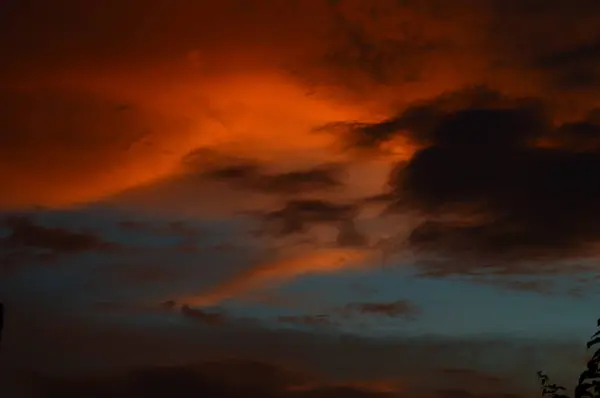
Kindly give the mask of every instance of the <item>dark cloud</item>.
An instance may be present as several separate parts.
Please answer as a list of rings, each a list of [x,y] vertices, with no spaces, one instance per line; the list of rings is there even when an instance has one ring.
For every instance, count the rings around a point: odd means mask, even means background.
[[[518,291],[534,292],[540,294],[546,295],[551,294],[558,294],[559,292],[555,283],[551,281],[543,280],[519,281],[521,280],[509,280],[500,277],[490,278],[478,278],[477,277],[473,278],[474,282],[498,287],[504,289]],[[567,293],[572,294],[572,291]]]
[[[464,338],[457,336],[446,339],[440,335],[413,337],[400,335],[378,338],[336,333],[320,333],[299,330],[295,327],[279,328],[256,323],[231,321],[217,327],[200,322],[179,322],[180,327],[173,327],[172,321],[180,315],[176,312],[163,313],[164,319],[143,316],[136,319],[135,312],[122,314],[126,324],[113,323],[103,312],[86,314],[85,318],[77,319],[74,314],[49,307],[54,301],[50,297],[43,306],[36,302],[29,304],[12,300],[5,303],[8,309],[3,340],[3,360],[14,368],[44,369],[61,374],[94,374],[143,368],[151,364],[180,364],[226,358],[244,358],[275,363],[293,364],[301,369],[310,369],[335,380],[410,379],[418,375],[427,377],[427,389],[432,383],[441,381],[439,377],[428,377],[432,371],[442,368],[467,368],[524,381],[539,368],[566,354],[580,355],[579,344],[550,340],[492,339],[481,336]],[[253,374],[247,370],[235,374],[239,377]],[[430,387],[448,388],[449,383],[438,384]]]
[[[9,215],[0,220],[0,231],[5,230],[0,236],[0,272],[4,274],[11,274],[19,269],[23,265],[44,265],[55,264],[66,255],[70,255],[87,252],[111,252],[124,248],[120,244],[108,241],[93,232],[76,231],[59,227],[49,227],[37,224],[31,217],[23,215]]]
[[[426,145],[439,139],[443,139],[446,132],[438,130],[438,126],[449,118],[452,114],[461,110],[473,108],[473,112],[499,112],[496,119],[501,119],[504,111],[510,118],[504,123],[528,123],[537,125],[531,127],[533,133],[546,127],[538,124],[546,122],[543,118],[541,101],[531,98],[510,98],[497,91],[482,85],[474,85],[452,92],[444,93],[437,97],[425,101],[421,101],[411,105],[397,115],[376,123],[346,122],[338,122],[319,127],[319,130],[328,131],[341,135],[344,142],[352,148],[358,147],[375,148],[399,135],[404,136],[418,146]],[[504,132],[501,136],[495,135],[496,139],[509,139]],[[512,115],[512,113],[523,113],[518,115]],[[522,137],[518,135],[524,140],[530,137]],[[455,123],[462,122],[458,119]]]
[[[571,47],[540,55],[535,61],[535,65],[539,68],[550,72],[551,80],[558,88],[567,89],[587,88],[596,87],[600,81],[600,76],[597,69],[600,65],[600,38],[583,43],[578,43]]]
[[[305,232],[312,226],[320,224],[334,224],[342,222],[347,222],[356,216],[358,209],[356,205],[352,204],[343,204],[314,199],[315,200],[308,199],[306,200],[293,200],[286,202],[284,206],[280,209],[265,213],[260,216],[263,223],[263,232],[280,235],[286,235]]]
[[[555,126],[540,102],[530,99],[511,99],[489,91],[485,96],[473,96],[472,90],[447,95],[409,109],[394,120],[396,127],[392,129],[388,121],[357,130],[362,134],[380,129],[388,136],[403,134],[420,143],[421,147],[407,163],[399,164],[391,174],[387,199],[394,197],[390,208],[396,211],[417,210],[425,220],[413,230],[409,238],[409,244],[421,254],[429,253],[440,258],[480,259],[495,260],[538,259],[553,256],[588,255],[600,238],[600,189],[595,182],[600,169],[600,154],[597,150],[600,126],[594,118]]]
[[[251,395],[275,398],[286,394],[289,387],[305,382],[306,376],[298,372],[290,371],[268,363],[246,360],[226,360],[200,363],[196,365],[166,366],[138,369],[124,373],[92,377],[79,377],[75,376],[59,378],[50,376],[39,376],[30,380],[35,386],[30,389],[40,397],[51,396],[95,396],[134,397],[163,397],[167,396],[188,397],[208,396],[213,397],[242,397]]]
[[[198,237],[201,232],[184,221],[170,221],[166,223],[162,223],[158,225],[155,223],[133,220],[125,220],[117,222],[118,226],[124,230],[131,231],[149,232],[161,235],[169,235],[187,238],[191,238]]]
[[[231,398],[253,396],[271,398],[297,397],[316,398],[359,397],[370,398],[395,396],[394,391],[382,392],[369,387],[367,382],[364,386],[345,385],[322,381],[320,377],[262,362],[247,360],[223,360],[206,362],[195,365],[165,366],[139,369],[124,373],[92,377],[74,377],[63,378],[23,372],[13,375],[18,381],[30,384],[27,388],[23,387],[20,391],[28,391],[31,397],[79,396],[99,397],[103,396],[120,397],[159,397],[174,396],[182,398],[204,396],[219,398]]]
[[[539,265],[536,270],[531,270],[527,276],[523,275],[515,275],[515,266],[501,267],[496,268],[496,272],[480,272],[475,275],[474,273],[465,279],[470,282],[490,286],[499,289],[518,292],[524,292],[537,294],[548,297],[567,297],[574,298],[581,297],[598,292],[594,282],[594,277],[578,279],[574,278],[579,272],[584,273],[588,271],[585,266],[580,266],[574,265],[569,267],[570,275],[562,275],[560,284],[552,274],[560,272],[564,273],[564,270],[558,270],[547,267],[540,268]],[[447,266],[439,269],[437,273],[427,275],[433,277],[441,277],[450,275],[449,269],[455,271],[452,267]],[[527,274],[526,268],[518,267],[517,270]],[[552,279],[548,279],[549,275]]]
[[[188,397],[204,396],[233,398],[237,397],[254,396],[278,398],[318,398],[359,397],[369,398],[398,397],[404,392],[398,388],[398,383],[380,383],[376,381],[336,381],[328,380],[319,375],[260,361],[241,359],[217,360],[187,365],[147,367],[108,375],[59,377],[31,372],[11,372],[12,380],[4,385],[22,394],[27,391],[31,397],[77,396],[146,397],[163,397],[167,396]],[[499,379],[489,376],[495,387],[480,391],[461,388],[434,389],[430,392],[408,391],[423,396],[431,396],[431,392],[441,398],[517,398],[518,394],[502,392],[507,387],[498,383]],[[479,373],[472,372],[464,382],[481,382]]]
[[[94,234],[86,232],[77,232],[62,228],[41,226],[33,222],[30,218],[22,216],[8,216],[3,221],[3,226],[9,230],[9,235],[0,240],[3,247],[10,249],[44,249],[59,253],[73,253],[98,250],[107,250],[117,248],[117,244],[109,242]]]
[[[167,300],[163,302],[159,305],[163,308],[169,310],[174,309],[177,304],[175,301],[171,300]]]
[[[210,325],[220,325],[224,324],[228,320],[225,314],[221,312],[209,311],[203,309],[197,308],[193,308],[188,305],[183,304],[181,308],[181,313],[186,317],[205,324]]]
[[[600,149],[600,120],[595,120],[594,111],[591,111],[587,120],[574,122],[569,122],[559,126],[555,133],[554,138],[558,146],[563,147],[576,152],[583,152],[587,151],[598,152]]]
[[[527,0],[514,4],[493,0],[484,3],[490,4],[491,17],[488,36],[488,46],[494,49],[495,57],[499,61],[496,70],[501,73],[518,65],[516,72],[548,88],[554,93],[570,94],[571,90],[577,89],[576,94],[581,94],[581,90],[594,91],[598,83],[597,75],[598,57],[598,32],[591,27],[598,23],[599,9],[598,3],[590,0],[579,0],[576,7],[569,7],[566,3],[554,0],[545,2],[534,0]],[[560,27],[579,26],[580,28],[564,33]],[[561,98],[549,98],[556,102],[565,101],[566,95]]]
[[[533,131],[520,123],[522,119],[519,113],[468,111],[457,113],[439,128],[440,139],[433,145],[417,153],[406,168],[396,173],[392,183],[399,194],[429,213],[454,213],[465,217],[457,221],[440,221],[432,218],[416,228],[409,239],[416,248],[493,255],[539,256],[552,252],[569,252],[573,250],[584,250],[600,236],[597,222],[600,218],[600,209],[597,205],[600,191],[594,182],[596,173],[600,172],[600,156],[593,152],[577,152],[564,148],[537,148],[526,144],[522,139]],[[464,221],[470,216],[481,220]],[[515,116],[514,123],[510,122],[510,115]],[[515,138],[503,140],[512,134]]]
[[[427,38],[409,22],[401,23],[393,28],[394,34],[384,38],[372,27],[385,21],[387,16],[394,11],[401,15],[401,8],[388,3],[383,2],[376,4],[356,4],[357,10],[350,10],[347,4],[341,2],[331,3],[332,21],[330,36],[335,44],[327,48],[322,57],[321,61],[336,72],[332,77],[341,80],[351,74],[357,74],[376,84],[388,84],[399,79],[398,72],[402,68],[400,81],[414,81],[420,77],[416,62],[425,55],[442,47],[444,43],[434,38]],[[362,18],[357,20],[352,11],[362,14]]]
[[[343,320],[350,320],[365,315],[376,315],[397,318],[414,319],[420,312],[420,308],[413,303],[407,300],[399,300],[394,302],[357,302],[348,304],[342,307],[335,308],[330,315],[326,314],[306,315],[289,315],[277,317],[277,321],[281,323],[308,326],[337,326],[341,325]]]
[[[389,317],[402,317],[410,319],[419,314],[420,310],[415,304],[407,300],[399,300],[394,302],[373,302],[351,303],[345,306],[341,310],[342,314],[347,315],[355,314],[376,315],[381,315]]]
[[[343,247],[360,247],[368,245],[368,240],[365,234],[364,234],[358,230],[353,219],[341,220],[338,227],[338,234],[336,238],[336,245]]]
[[[217,168],[208,171],[204,174],[208,179],[230,183],[235,187],[241,189],[245,189],[274,194],[295,194],[307,192],[328,190],[343,186],[339,180],[341,169],[339,165],[331,164],[316,166],[306,170],[302,170],[279,173],[270,173],[264,170],[259,164],[252,162],[242,162],[237,164],[223,165]]]
[[[320,314],[318,315],[311,315],[289,316],[281,316],[277,317],[277,321],[281,323],[288,324],[292,324],[310,326],[330,326],[338,324],[331,320],[329,316],[325,314]]]
[[[140,231],[142,231],[148,229],[148,227],[147,223],[141,222],[139,221],[126,220],[122,221],[119,221],[118,224],[119,227],[125,230]]]

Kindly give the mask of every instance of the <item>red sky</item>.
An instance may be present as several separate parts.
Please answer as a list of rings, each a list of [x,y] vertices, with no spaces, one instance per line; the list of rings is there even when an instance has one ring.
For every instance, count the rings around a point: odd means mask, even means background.
[[[231,356],[277,364],[275,378],[284,377],[281,362],[303,371],[268,389],[269,394],[342,394],[341,387],[377,394],[465,395],[523,394],[533,386],[507,364],[525,374],[537,366],[554,367],[559,375],[572,375],[573,365],[546,365],[545,349],[570,358],[578,355],[560,347],[582,336],[593,322],[600,220],[598,178],[600,171],[600,10],[597,0],[480,0],[232,0],[210,1],[108,0],[103,2],[8,0],[0,1],[0,162],[0,299],[25,311],[7,323],[6,355],[23,366],[42,372],[70,368],[82,358],[99,368],[120,369],[116,353],[126,350],[144,360],[122,361],[143,369],[172,362],[204,390],[207,383],[245,372],[235,366],[263,366],[222,362]],[[530,351],[521,359],[508,358],[496,372],[486,362],[496,343],[517,356],[525,345]],[[454,374],[431,389],[423,382],[448,369],[470,368],[471,390]],[[386,354],[386,346],[399,357],[360,371],[342,364]],[[62,361],[46,359],[55,339],[76,342]],[[429,358],[440,344],[448,349],[411,373],[409,354]],[[194,339],[195,332],[216,345],[208,356],[189,357],[203,349]],[[476,365],[447,359],[459,349],[474,353]],[[340,336],[356,336],[357,352],[341,353]],[[281,357],[258,354],[268,341],[280,341]],[[144,356],[136,339],[161,347],[157,355]],[[242,340],[231,349],[215,327]],[[40,328],[34,320],[42,312],[55,327]],[[301,373],[322,362],[322,376]],[[191,368],[187,364],[209,359],[221,363]],[[95,350],[90,344],[98,335],[108,340]],[[556,311],[569,321],[554,321],[547,311]],[[144,377],[130,388],[144,389]],[[477,382],[495,387],[480,392]],[[125,388],[113,379],[101,383]],[[538,343],[527,340],[541,333]]]

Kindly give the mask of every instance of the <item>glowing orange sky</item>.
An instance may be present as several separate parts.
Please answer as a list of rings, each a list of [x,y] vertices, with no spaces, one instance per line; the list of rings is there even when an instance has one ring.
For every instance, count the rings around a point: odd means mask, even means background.
[[[13,208],[35,205],[65,207],[101,199],[135,187],[166,178],[179,171],[181,156],[200,147],[216,148],[225,153],[250,155],[284,168],[322,162],[341,157],[330,136],[310,133],[315,128],[332,121],[377,121],[397,112],[409,103],[472,83],[498,85],[506,92],[537,93],[545,90],[538,78],[532,78],[521,68],[494,69],[490,66],[499,55],[482,33],[494,22],[485,6],[438,9],[441,4],[424,2],[421,8],[401,8],[388,1],[376,4],[377,24],[365,14],[370,6],[364,1],[350,1],[337,8],[325,2],[259,2],[244,13],[231,13],[236,1],[213,3],[208,7],[181,0],[180,8],[153,1],[141,10],[134,0],[121,7],[122,17],[115,17],[116,2],[92,9],[70,5],[75,19],[54,32],[41,15],[58,11],[41,6],[33,18],[13,20],[37,25],[40,42],[27,41],[31,61],[22,64],[17,57],[8,65],[14,76],[1,85],[10,97],[23,96],[13,104],[13,128],[23,129],[26,140],[2,151],[0,184],[12,187],[0,197],[0,207]],[[348,25],[363,31],[377,46],[392,38],[406,40],[406,56],[388,60],[385,84],[380,84],[366,71],[351,64],[356,55],[347,36]],[[413,150],[403,142],[395,144],[400,157],[409,157]],[[75,32],[87,21],[94,14],[96,22],[78,36]],[[336,61],[322,55],[337,52],[347,57]],[[438,18],[436,12],[452,13],[452,19]],[[438,42],[436,51],[423,49],[430,43]],[[81,44],[96,40],[97,47],[86,47]],[[65,42],[60,48],[51,40],[59,38]],[[414,72],[421,76],[417,81],[407,76]],[[43,109],[42,103],[56,106],[53,110]],[[127,22],[126,15],[137,15],[133,22]],[[102,27],[109,24],[114,28],[110,34]],[[227,17],[228,24],[216,23]]]
[[[517,45],[503,42],[494,35],[503,14],[490,4],[459,2],[449,8],[435,0],[404,7],[393,1],[380,1],[376,6],[361,0],[341,2],[309,1],[305,2],[263,1],[239,13],[239,3],[232,0],[200,6],[198,2],[180,0],[176,7],[163,2],[115,1],[89,7],[64,0],[69,6],[67,16],[47,4],[35,9],[18,8],[7,28],[30,58],[12,57],[1,87],[4,96],[0,129],[17,132],[0,140],[0,186],[10,187],[0,195],[1,209],[17,209],[38,206],[66,208],[102,201],[156,213],[161,211],[186,217],[229,216],[243,210],[272,209],[278,200],[259,193],[246,193],[242,201],[237,191],[218,186],[179,184],[187,171],[182,161],[188,153],[200,149],[261,162],[276,171],[299,169],[330,162],[341,162],[348,168],[344,190],[327,194],[342,201],[377,194],[383,189],[391,166],[400,159],[408,160],[416,149],[415,144],[400,136],[384,145],[385,156],[341,150],[341,136],[317,130],[331,122],[376,122],[396,115],[407,106],[471,84],[484,84],[506,93],[550,98],[554,118],[574,117],[595,104],[595,98],[579,93],[554,96],[541,74],[536,74],[521,60]],[[545,18],[531,35],[538,38],[544,34],[555,36],[553,16]],[[23,25],[31,27],[36,41],[23,34]],[[304,271],[283,265],[289,275]],[[51,22],[65,19],[59,30]],[[512,64],[502,66],[503,58],[513,59]],[[590,33],[585,28],[575,39]],[[400,47],[388,48],[391,42]]]
[[[600,168],[600,9],[598,0],[341,0],[0,0],[0,214],[0,298],[11,308],[0,360],[24,366],[89,368],[141,366],[236,356],[295,363],[316,372],[322,368],[335,378],[298,378],[285,391],[300,396],[324,388],[426,398],[495,398],[488,391],[512,386],[508,380],[518,372],[516,391],[529,390],[530,371],[562,349],[562,338],[579,338],[595,308],[600,213],[595,178]],[[241,369],[239,378],[272,380]],[[565,359],[554,366],[571,371],[572,363]],[[577,351],[564,348],[563,359]]]
[[[189,78],[179,82],[159,82],[152,84],[136,84],[118,76],[111,76],[108,83],[102,79],[79,82],[73,77],[67,86],[58,86],[69,94],[74,92],[72,103],[83,97],[92,96],[91,109],[79,110],[64,116],[65,121],[54,120],[52,114],[39,112],[30,131],[48,129],[70,128],[83,137],[62,137],[64,141],[41,133],[34,137],[42,142],[32,143],[5,167],[7,183],[15,187],[9,197],[3,197],[1,205],[10,207],[25,204],[64,206],[79,202],[91,201],[167,176],[180,170],[181,159],[189,152],[198,148],[216,148],[220,151],[274,162],[285,168],[320,162],[330,158],[331,137],[310,133],[313,128],[331,121],[364,118],[364,113],[356,106],[347,106],[305,96],[302,88],[273,74],[229,76],[211,79]],[[121,104],[132,104],[131,109],[115,110]],[[36,177],[41,173],[46,174],[43,181]],[[74,140],[74,145],[68,146],[68,139]],[[48,123],[65,123],[65,127]],[[33,87],[40,91],[47,87]]]

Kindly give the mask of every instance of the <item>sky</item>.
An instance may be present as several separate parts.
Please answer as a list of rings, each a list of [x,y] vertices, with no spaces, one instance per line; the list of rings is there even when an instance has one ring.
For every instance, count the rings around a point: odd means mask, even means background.
[[[0,378],[8,397],[98,396],[147,397],[317,397],[518,398],[539,394],[535,371],[544,370],[556,381],[572,387],[586,360],[585,346],[599,315],[600,169],[600,3],[596,0],[219,0],[109,0],[93,2],[74,0],[0,0],[0,272],[0,298],[6,309],[0,356]]]

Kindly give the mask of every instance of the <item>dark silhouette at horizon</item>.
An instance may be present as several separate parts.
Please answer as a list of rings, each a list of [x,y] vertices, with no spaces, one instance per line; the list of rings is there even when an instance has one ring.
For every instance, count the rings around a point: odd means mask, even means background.
[[[586,369],[581,373],[574,391],[574,398],[596,398],[600,397],[600,348],[596,348],[594,353],[590,357],[586,365]],[[571,398],[563,392],[567,391],[564,386],[553,383],[549,383],[549,378],[543,371],[538,371],[537,376],[542,389],[542,397],[547,398]],[[598,329],[590,338],[586,345],[587,350],[600,344],[600,317],[596,323]]]
[[[2,341],[2,335],[4,323],[4,306],[2,302],[0,300],[0,345]]]

